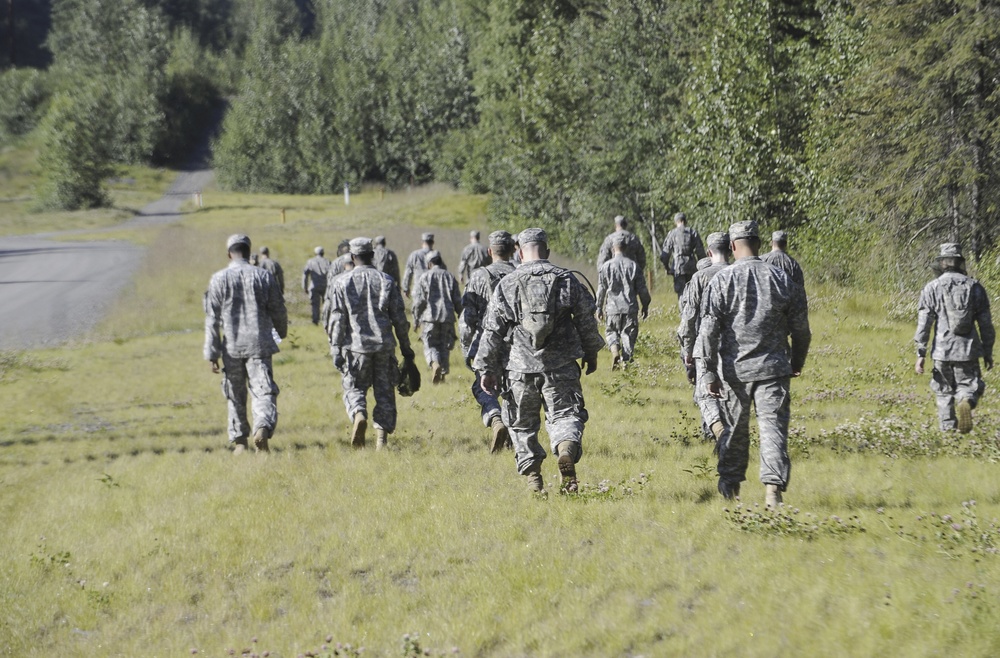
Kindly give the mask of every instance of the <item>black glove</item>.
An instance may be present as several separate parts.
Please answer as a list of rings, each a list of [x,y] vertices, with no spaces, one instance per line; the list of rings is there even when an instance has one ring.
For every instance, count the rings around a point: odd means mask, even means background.
[[[415,354],[411,348],[407,347],[405,348],[401,347],[401,353],[404,359],[412,361],[415,357]]]
[[[597,354],[592,354],[594,355],[584,356],[583,363],[585,367],[585,374],[588,375],[596,371],[598,363],[598,358]]]

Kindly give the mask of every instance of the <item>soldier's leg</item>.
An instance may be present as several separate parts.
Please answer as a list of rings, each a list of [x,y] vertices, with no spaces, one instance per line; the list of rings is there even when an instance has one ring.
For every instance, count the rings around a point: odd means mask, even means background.
[[[675,273],[673,281],[674,290],[678,297],[682,295],[686,286],[688,278],[683,274]]]
[[[942,431],[948,431],[957,429],[957,422],[954,406],[955,402],[956,386],[952,363],[943,361],[934,361],[934,366],[932,370],[930,386],[936,397],[936,403],[939,420],[939,426]]]
[[[321,307],[325,294],[325,290],[321,291],[314,287],[310,292],[310,297],[312,313],[312,324],[318,324],[320,320],[320,315]]]
[[[580,367],[573,361],[566,366],[545,374],[542,390],[546,421],[546,430],[549,436],[550,446],[554,454],[558,445],[567,441],[573,445],[574,463],[578,462],[582,454],[582,437],[585,424],[589,417],[585,408],[580,379]]]
[[[343,397],[348,418],[353,420],[356,414],[360,413],[366,418],[368,417],[366,393],[373,383],[373,372],[371,355],[352,352],[346,349],[344,352],[345,362],[342,381]]]
[[[436,325],[431,322],[421,322],[421,341],[423,345],[423,351],[427,365],[430,366],[436,362],[437,350],[434,344],[435,340],[434,332]]]
[[[605,315],[605,327],[606,331],[605,338],[608,347],[614,352],[613,348],[617,347],[620,354],[621,350],[621,338],[619,334],[619,323],[617,322],[618,316],[614,314]]]
[[[476,373],[471,389],[474,396],[481,409],[481,415],[484,426],[488,427],[492,424],[493,419],[501,416],[501,408],[497,398],[485,392],[481,387],[479,374]]]
[[[276,427],[278,416],[276,401],[279,392],[279,388],[273,378],[272,358],[270,355],[265,357],[247,359],[246,364],[250,392],[252,400],[253,428],[254,433],[261,428],[267,429],[271,435]]]
[[[637,314],[621,315],[621,327],[620,334],[622,339],[621,343],[622,347],[622,355],[623,361],[628,362],[632,360],[633,356],[639,328]]]
[[[966,362],[953,363],[953,369],[956,387],[955,400],[968,400],[972,409],[975,409],[985,389],[985,382],[982,378],[978,360]]]
[[[399,372],[394,350],[383,350],[372,355],[373,384],[374,406],[372,416],[376,429],[383,429],[387,434],[391,434],[396,427],[397,415],[395,396],[395,388],[398,383]]]
[[[787,448],[790,411],[790,378],[783,378],[755,382],[751,386],[760,434],[760,479],[763,484],[777,485],[781,491],[785,491],[789,482],[791,466]]]
[[[251,428],[247,418],[246,408],[247,394],[247,373],[244,359],[232,358],[224,354],[222,358],[223,368],[222,391],[227,401],[228,415],[228,424],[227,431],[230,443],[241,443],[245,444],[251,432]]]
[[[507,424],[514,447],[517,470],[521,475],[536,467],[546,458],[546,453],[539,443],[538,436],[541,425],[542,396],[541,391],[542,375],[515,373],[509,373],[510,387],[504,396]]]
[[[746,384],[736,382],[727,382],[727,393],[722,402],[724,416],[729,419],[730,438],[726,446],[720,446],[718,464],[718,473],[721,481],[733,486],[738,486],[745,478],[749,457],[749,439],[750,395]]]

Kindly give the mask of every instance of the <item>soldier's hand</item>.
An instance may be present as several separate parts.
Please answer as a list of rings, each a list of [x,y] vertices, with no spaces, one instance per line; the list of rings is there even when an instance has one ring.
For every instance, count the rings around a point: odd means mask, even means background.
[[[648,307],[644,307],[643,309],[642,307],[642,319],[644,320],[648,318],[648,315],[649,311]]]
[[[342,354],[337,354],[333,360],[335,366],[338,370],[342,370],[343,367],[346,361]]]
[[[915,366],[915,370],[916,374],[921,375],[924,373],[924,369],[925,359],[924,357],[917,357]]]
[[[481,388],[490,395],[496,397],[497,393],[497,378],[495,375],[488,373],[483,373],[481,377]]]
[[[793,377],[793,378],[801,376],[801,371],[794,371],[791,373],[791,377]]]
[[[718,379],[713,381],[706,384],[706,391],[708,396],[715,398],[721,398],[721,384]]]
[[[984,366],[987,371],[988,371],[992,370],[993,366],[993,360],[991,359],[984,358]]]
[[[212,373],[217,374],[220,372],[219,362],[218,359],[213,359],[211,362],[211,369]]]
[[[598,363],[598,356],[595,354],[588,357],[584,357],[583,361],[585,368],[585,374],[587,375],[591,374],[596,371]]]
[[[693,364],[691,365],[686,365],[686,372],[687,378],[690,384],[694,385],[696,382],[696,369]]]

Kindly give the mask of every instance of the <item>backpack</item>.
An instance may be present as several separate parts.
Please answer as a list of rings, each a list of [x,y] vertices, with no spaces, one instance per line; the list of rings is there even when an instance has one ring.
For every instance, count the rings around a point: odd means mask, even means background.
[[[942,285],[942,294],[949,326],[953,334],[966,335],[973,331],[974,323],[974,315],[971,306],[971,295],[974,282],[969,279],[956,279],[948,277]]]
[[[547,339],[554,329],[558,314],[559,284],[559,273],[553,269],[519,276],[517,280],[518,292],[518,303],[521,317],[520,326],[528,335],[532,347],[536,349],[544,347]]]

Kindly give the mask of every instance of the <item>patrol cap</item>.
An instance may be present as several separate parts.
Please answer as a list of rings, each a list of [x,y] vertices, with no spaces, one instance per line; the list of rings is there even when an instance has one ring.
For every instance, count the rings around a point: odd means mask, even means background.
[[[376,246],[385,246],[386,242],[385,236],[379,235],[373,239],[373,244]]]
[[[729,229],[729,236],[731,241],[741,240],[746,239],[759,238],[759,231],[757,222],[752,220],[733,223]]]
[[[319,246],[315,247],[314,252],[317,255],[323,255],[325,252],[323,247],[322,246]]]
[[[964,259],[960,243],[944,243],[940,245],[940,252],[936,259],[937,260],[945,258]]]
[[[441,255],[439,251],[435,250],[429,250],[425,257],[425,262],[428,264],[441,260]]]
[[[259,249],[259,253],[265,255],[269,255],[269,248],[266,246],[261,246]]]
[[[673,218],[675,222],[686,222],[686,214],[683,212],[679,212],[675,214]]]
[[[706,243],[709,248],[714,247],[728,247],[730,242],[730,238],[728,234],[723,232],[714,232],[707,235]]]
[[[696,265],[696,270],[700,271],[709,267],[713,264],[711,258],[706,257],[699,260]]]
[[[472,230],[471,232],[470,230],[470,237],[478,240],[480,237],[480,231],[476,230]]]
[[[425,232],[426,233],[422,233],[421,239],[425,242],[434,242],[434,235],[433,233]]]
[[[231,249],[234,245],[240,244],[245,245],[249,249],[251,246],[251,242],[250,238],[246,235],[242,234],[232,234],[227,240],[227,250]]]
[[[374,250],[371,239],[360,237],[349,240],[349,246],[350,254],[355,255],[373,254]]]
[[[520,232],[518,236],[518,243],[522,246],[531,243],[541,243],[548,244],[546,232],[540,228],[529,228]]]
[[[783,230],[777,230],[772,233],[771,238],[772,242],[781,243],[787,242],[788,236],[787,232]]]
[[[508,231],[502,230],[491,232],[488,237],[489,244],[500,247],[513,247],[514,243],[514,238]]]

